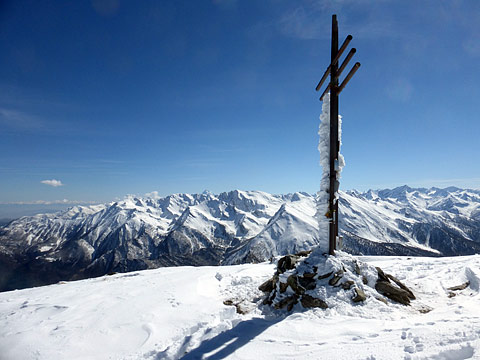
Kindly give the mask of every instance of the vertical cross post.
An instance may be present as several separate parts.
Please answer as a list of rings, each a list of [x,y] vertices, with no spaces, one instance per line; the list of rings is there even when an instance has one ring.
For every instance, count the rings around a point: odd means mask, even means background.
[[[341,84],[339,86],[339,77],[357,50],[352,48],[339,68],[338,64],[341,56],[349,44],[353,37],[348,35],[341,47],[338,47],[338,24],[336,15],[332,15],[331,62],[317,86],[316,91],[320,90],[328,75],[330,75],[330,81],[320,98],[321,101],[327,92],[330,92],[330,126],[329,171],[329,190],[328,211],[326,215],[329,220],[329,254],[334,255],[339,234],[338,227],[339,220],[338,199],[336,196],[339,188],[339,182],[337,178],[337,173],[339,170],[339,151],[340,147],[338,118],[339,114],[339,95],[360,66],[359,61],[354,65]]]
[[[332,15],[332,30],[331,53],[330,80],[330,170],[329,176],[330,180],[329,189],[329,207],[331,216],[329,224],[329,254],[334,256],[334,251],[336,248],[336,237],[338,233],[338,224],[336,220],[338,219],[336,208],[337,209],[335,195],[336,191],[335,187],[337,180],[335,165],[338,160],[338,106],[339,108],[337,91],[338,87],[338,78],[337,74],[338,70],[338,61],[336,61],[338,50],[338,24],[336,15]]]

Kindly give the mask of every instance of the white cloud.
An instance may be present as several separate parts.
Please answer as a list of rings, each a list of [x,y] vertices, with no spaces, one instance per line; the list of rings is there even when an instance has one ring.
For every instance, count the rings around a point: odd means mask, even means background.
[[[41,183],[55,187],[63,186],[64,185],[60,180],[52,179],[50,180],[42,180]]]
[[[153,192],[146,193],[145,196],[148,197],[149,197],[156,200],[161,198],[161,197],[158,192],[159,191],[151,191]]]

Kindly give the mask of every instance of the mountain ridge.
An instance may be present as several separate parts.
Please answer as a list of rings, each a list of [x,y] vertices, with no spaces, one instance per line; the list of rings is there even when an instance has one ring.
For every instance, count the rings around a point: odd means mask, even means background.
[[[281,195],[275,195],[260,191],[233,190],[215,195],[209,192],[198,194],[175,194],[164,197],[147,197],[127,196],[123,200],[100,205],[76,206],[56,213],[22,217],[0,228],[0,290],[7,290],[35,285],[102,275],[112,272],[123,272],[165,266],[188,265],[222,265],[264,261],[276,256],[310,249],[315,246],[326,246],[318,237],[314,196],[303,192]],[[405,186],[392,189],[370,190],[363,193],[353,190],[340,193],[340,232],[343,237],[344,249],[354,254],[409,255],[436,256],[468,255],[480,252],[480,191],[455,188],[412,188]]]

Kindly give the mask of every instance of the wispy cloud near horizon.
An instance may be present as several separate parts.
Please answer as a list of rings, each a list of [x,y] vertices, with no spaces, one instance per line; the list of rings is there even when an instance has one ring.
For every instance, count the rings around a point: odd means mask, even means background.
[[[73,200],[64,199],[60,200],[42,200],[24,201],[2,202],[0,202],[0,205],[90,205],[99,204],[99,202],[97,201],[91,201]]]
[[[64,185],[60,180],[52,179],[50,180],[42,180],[41,183],[54,187],[64,186]]]

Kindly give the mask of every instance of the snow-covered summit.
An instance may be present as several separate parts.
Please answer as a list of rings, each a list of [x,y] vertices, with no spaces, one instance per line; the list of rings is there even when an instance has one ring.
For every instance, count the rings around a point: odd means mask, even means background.
[[[480,354],[479,307],[480,256],[474,256],[451,258],[361,257],[359,260],[393,274],[415,291],[416,304],[408,307],[390,302],[384,304],[371,295],[359,305],[333,297],[328,298],[328,308],[301,309],[301,304],[294,305],[300,310],[290,314],[285,310],[272,311],[270,307],[262,306],[263,295],[257,286],[272,276],[274,265],[266,263],[215,267],[172,267],[114,275],[0,294],[0,347],[2,360],[32,359],[43,360],[77,359],[166,360],[191,359],[477,359]],[[464,290],[452,291],[448,289],[469,282]],[[432,310],[427,313],[418,312],[420,306]]]

